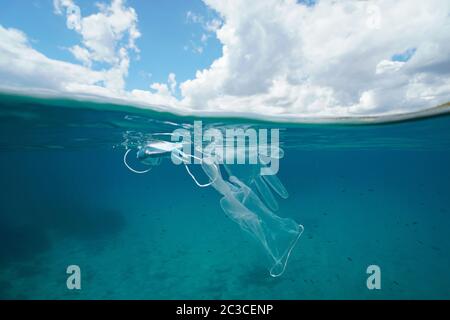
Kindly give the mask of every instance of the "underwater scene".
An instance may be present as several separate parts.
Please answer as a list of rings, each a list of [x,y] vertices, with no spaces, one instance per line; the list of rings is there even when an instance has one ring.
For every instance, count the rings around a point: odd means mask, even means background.
[[[450,299],[450,207],[450,116],[445,112],[434,116],[384,123],[309,123],[301,124],[266,122],[241,118],[194,118],[121,106],[71,100],[0,95],[0,299]],[[188,153],[174,136],[194,132],[198,129],[226,135],[228,129],[255,132],[265,148],[245,149],[243,155],[257,163],[223,164],[227,151],[218,152],[216,146]],[[68,266],[78,266],[81,273],[81,290],[68,290]],[[369,290],[370,265],[378,268],[380,288]],[[277,170],[268,175],[262,172],[272,166]]]

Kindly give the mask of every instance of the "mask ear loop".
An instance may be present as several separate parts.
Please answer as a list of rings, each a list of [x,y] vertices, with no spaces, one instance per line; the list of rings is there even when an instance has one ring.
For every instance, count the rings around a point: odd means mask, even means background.
[[[131,171],[138,174],[143,174],[148,172],[152,169],[151,167],[148,169],[143,171],[139,171],[134,169],[130,166],[128,165],[127,161],[127,157],[131,149],[128,149],[124,155],[123,160],[124,163],[127,168]]]
[[[191,177],[198,186],[202,188],[207,187],[211,185],[216,181],[217,177],[214,178],[211,182],[204,184],[199,183],[195,177],[191,172],[186,162],[188,161],[186,158],[190,157],[194,159],[196,159],[200,161],[204,161],[203,160],[195,156],[186,154],[184,153],[180,150],[176,149],[178,152],[183,158],[179,157],[178,155],[174,153],[173,155],[181,161],[182,161],[184,165],[186,170]],[[213,167],[214,166],[217,171],[218,169],[217,164],[213,163]]]

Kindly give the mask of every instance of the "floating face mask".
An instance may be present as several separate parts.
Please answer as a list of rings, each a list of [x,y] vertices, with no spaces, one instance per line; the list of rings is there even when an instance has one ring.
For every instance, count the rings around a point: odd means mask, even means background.
[[[134,169],[127,163],[127,157],[131,149],[127,150],[124,156],[124,163],[132,171],[136,173],[145,173],[161,163],[162,159],[170,157],[177,159],[184,165],[188,173],[199,187],[211,186],[221,194],[220,206],[229,218],[234,221],[262,245],[270,260],[270,275],[274,277],[280,276],[284,271],[290,255],[303,231],[303,226],[298,224],[294,220],[277,216],[274,212],[278,209],[278,203],[273,192],[285,199],[288,197],[288,192],[276,175],[261,175],[262,170],[275,156],[277,161],[284,155],[281,148],[271,154],[261,153],[256,149],[250,149],[244,152],[253,153],[260,161],[255,165],[226,165],[221,157],[222,152],[214,152],[214,148],[209,148],[208,153],[202,153],[202,159],[183,152],[181,143],[156,140],[147,143],[138,149],[136,157],[141,163],[151,167],[142,171]],[[198,159],[205,174],[209,178],[209,182],[203,184],[194,176],[189,168],[192,158]],[[220,166],[224,168],[228,176],[228,180],[223,179]]]
[[[179,160],[185,167],[188,173],[199,187],[208,187],[212,182],[204,184],[200,184],[187,165],[191,163],[190,159],[198,159],[196,156],[184,153],[182,150],[183,146],[181,143],[177,143],[159,140],[154,140],[139,148],[136,154],[136,158],[143,164],[149,166],[149,168],[145,170],[136,170],[128,164],[128,154],[132,151],[129,148],[124,155],[123,160],[126,167],[131,171],[135,173],[142,174],[149,172],[153,167],[161,164],[163,158],[171,157]]]

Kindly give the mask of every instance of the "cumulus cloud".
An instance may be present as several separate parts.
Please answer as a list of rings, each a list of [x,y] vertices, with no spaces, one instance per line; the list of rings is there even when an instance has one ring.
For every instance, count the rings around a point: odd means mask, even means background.
[[[135,42],[141,35],[137,26],[138,20],[137,15],[134,9],[125,5],[124,0],[112,0],[109,4],[101,3],[96,4],[98,8],[99,12],[87,16],[83,16],[80,8],[73,0],[53,0],[55,14],[66,16],[66,24],[68,28],[75,31],[80,34],[82,40],[81,44],[74,45],[69,50],[77,60],[81,62],[88,68],[92,69],[94,63],[103,63],[109,66],[109,70],[103,70],[102,74],[105,80],[100,84],[109,91],[114,94],[120,93],[124,94],[125,82],[128,72],[130,61],[129,51],[140,52]],[[82,90],[85,86],[73,85],[70,88],[76,88]],[[99,92],[105,92],[105,90],[100,89]]]
[[[0,84],[4,87],[13,87],[50,89],[63,92],[67,91],[70,86],[83,85],[87,87],[94,86],[98,83],[108,81],[107,77],[103,73],[94,71],[88,68],[81,66],[48,58],[31,47],[25,34],[19,30],[11,28],[7,29],[0,25]]]
[[[249,6],[246,0],[205,0],[206,4],[223,18],[223,25],[217,31],[217,36],[223,46],[223,55],[208,68],[197,72],[196,77],[181,84],[184,102],[200,109],[239,110],[253,112],[268,112],[274,114],[317,115],[344,115],[409,111],[450,101],[449,72],[450,40],[450,3],[446,0],[401,0],[393,2],[388,0],[368,1],[343,0],[339,1],[323,0],[305,5],[293,0],[271,0],[259,1]],[[394,56],[405,52],[409,48],[416,48],[408,61],[395,61]],[[419,88],[427,94],[413,94]]]
[[[193,78],[178,84],[174,73],[170,73],[166,83],[152,83],[147,90],[125,90],[125,82],[130,63],[130,54],[140,52],[135,42],[140,36],[137,13],[122,0],[113,0],[107,4],[98,4],[98,12],[84,17],[74,0],[54,0],[55,13],[65,16],[67,27],[81,35],[81,42],[69,49],[80,65],[50,59],[33,49],[24,34],[18,30],[0,27],[0,86],[49,89],[61,93],[81,93],[127,101],[148,106],[163,105],[166,109],[193,112],[243,112],[261,115],[306,117],[311,116],[337,116],[370,115],[407,112],[450,102],[450,2],[446,0],[375,0],[371,1],[335,0],[261,0],[250,3],[246,0],[204,0],[205,4],[220,17],[209,21],[191,12],[186,17],[193,23],[199,23],[204,31],[200,44],[214,34],[222,45],[222,55],[204,70],[198,70]],[[98,71],[98,65],[110,67]]]
[[[123,0],[112,0],[110,5],[98,3],[98,13],[83,17],[80,8],[71,0],[54,0],[54,10],[56,14],[65,15],[68,28],[78,32],[82,38],[82,43],[72,46],[69,50],[82,65],[51,59],[34,49],[27,37],[22,31],[12,28],[6,28],[0,25],[0,89],[5,90],[42,92],[57,95],[97,98],[147,106],[164,105],[167,110],[183,110],[179,102],[172,95],[175,91],[176,85],[175,74],[171,73],[168,78],[168,84],[150,84],[149,91],[153,88],[155,92],[137,90],[125,91],[125,81],[130,63],[130,51],[139,52],[135,42],[140,35],[137,25],[137,16],[133,8],[127,7]],[[94,68],[94,63],[101,63],[101,68]]]
[[[110,4],[98,3],[99,12],[85,17],[82,16],[80,7],[75,4],[73,0],[54,0],[55,13],[63,15],[64,9],[66,13],[67,27],[74,30],[80,34],[82,38],[82,45],[76,45],[69,49],[77,60],[83,62],[86,66],[91,66],[93,62],[100,62],[109,64],[116,67],[117,72],[122,71],[125,77],[128,69],[123,67],[128,63],[129,58],[128,51],[140,52],[135,42],[141,35],[137,26],[138,18],[134,9],[125,5],[123,0],[112,0]]]

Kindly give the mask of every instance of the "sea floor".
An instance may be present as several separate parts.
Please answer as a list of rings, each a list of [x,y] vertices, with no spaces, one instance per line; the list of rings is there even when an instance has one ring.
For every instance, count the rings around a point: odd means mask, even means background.
[[[211,188],[199,189],[181,167],[167,162],[146,175],[134,175],[122,165],[122,151],[98,150],[51,150],[0,153],[2,163],[1,200],[0,298],[5,299],[351,299],[450,298],[450,278],[447,273],[450,262],[450,218],[448,204],[450,173],[446,168],[450,153],[422,151],[314,151],[286,150],[286,157],[280,165],[280,178],[291,195],[287,200],[280,200],[279,215],[292,218],[303,225],[305,230],[292,254],[284,274],[276,279],[269,275],[267,259],[259,244],[244,232],[224,214],[219,205],[220,196]],[[68,290],[66,286],[66,267],[73,264],[81,267],[82,290]],[[368,290],[366,268],[373,263],[381,267],[381,290]]]

